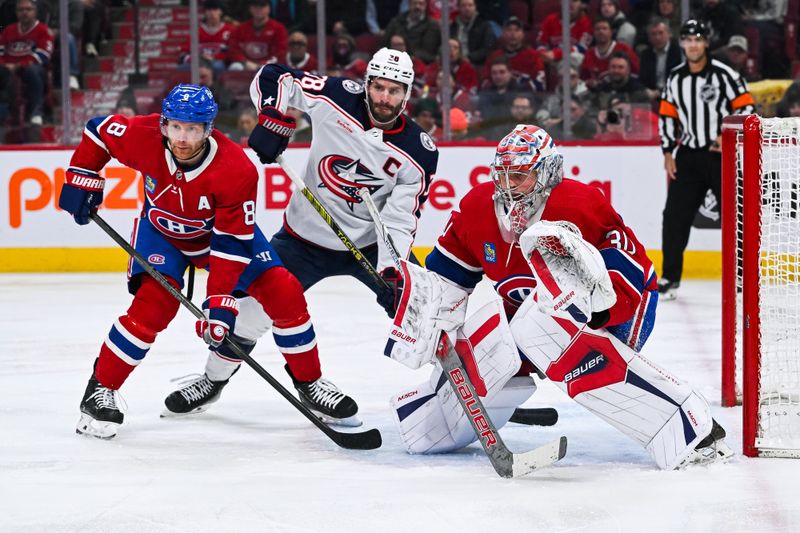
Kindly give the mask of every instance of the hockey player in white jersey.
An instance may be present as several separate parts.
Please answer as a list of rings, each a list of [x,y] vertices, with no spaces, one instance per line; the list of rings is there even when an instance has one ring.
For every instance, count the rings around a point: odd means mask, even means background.
[[[274,163],[286,147],[295,127],[295,120],[286,114],[289,106],[304,111],[311,119],[313,134],[308,161],[303,176],[306,185],[320,200],[337,223],[377,269],[389,286],[388,290],[378,287],[306,199],[299,194],[293,195],[284,216],[284,225],[270,240],[287,269],[296,276],[305,290],[326,277],[345,275],[354,276],[376,293],[378,301],[393,317],[399,278],[389,253],[377,238],[371,217],[358,192],[362,188],[368,189],[379,209],[401,257],[414,259],[411,251],[421,207],[427,198],[429,186],[437,167],[438,151],[431,137],[404,114],[414,79],[413,63],[407,53],[383,48],[374,54],[368,65],[364,84],[346,78],[319,76],[277,64],[264,65],[257,73],[250,87],[251,98],[259,114],[259,123],[250,136],[249,143],[264,164]],[[212,382],[226,382],[242,362],[224,349],[210,352],[206,373]],[[187,398],[187,412],[201,411],[218,398],[221,386],[212,391],[179,389],[170,396]],[[267,328],[264,316],[244,319],[240,314],[234,334],[253,343]],[[318,399],[328,404],[332,413],[343,396],[332,392]],[[359,423],[348,412],[346,424]],[[343,422],[336,416],[327,416],[327,422]]]

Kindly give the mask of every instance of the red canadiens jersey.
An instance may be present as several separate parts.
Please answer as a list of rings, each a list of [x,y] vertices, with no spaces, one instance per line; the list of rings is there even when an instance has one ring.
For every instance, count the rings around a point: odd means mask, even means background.
[[[473,288],[484,274],[494,283],[495,289],[504,300],[510,317],[536,286],[536,280],[519,246],[508,244],[501,235],[493,204],[494,184],[486,183],[473,188],[462,200],[458,211],[453,211],[449,222],[426,263],[429,268],[467,289]],[[641,301],[643,292],[656,289],[656,278],[652,264],[644,248],[598,188],[565,178],[551,193],[541,214],[541,220],[571,222],[579,228],[584,239],[599,249],[609,271],[618,301],[610,310],[609,327],[632,319]]]
[[[234,28],[233,24],[223,23],[212,32],[204,23],[200,25],[198,38],[201,57],[210,57],[216,60],[227,60],[229,39]],[[187,42],[184,46],[182,52],[187,58],[190,51],[190,43]]]
[[[544,18],[537,40],[540,46],[547,48],[559,48],[561,44],[562,34],[561,14],[559,13],[551,13]],[[574,21],[570,21],[570,34],[572,44],[578,46],[581,51],[586,50],[592,39],[592,20],[585,14],[579,17]]]
[[[153,115],[128,118],[118,115],[94,118],[88,122],[81,141],[71,159],[70,166],[98,172],[112,158],[142,173],[145,199],[141,217],[147,219],[168,241],[200,267],[209,266],[208,294],[230,294],[240,275],[251,259],[254,232],[258,174],[255,167],[240,147],[215,129],[209,138],[206,157],[193,169],[182,169],[177,166],[171,153],[165,146],[160,129],[160,115]]]
[[[30,65],[35,63],[48,64],[53,50],[54,38],[48,27],[43,23],[39,21],[27,32],[23,32],[18,23],[7,26],[0,34],[0,63],[12,63],[24,66]]]
[[[288,49],[288,34],[286,28],[278,21],[271,19],[260,29],[254,28],[252,20],[247,21],[237,26],[232,33],[230,38],[228,56],[229,61],[236,62],[252,61],[260,64],[265,63],[273,63],[284,57]]]

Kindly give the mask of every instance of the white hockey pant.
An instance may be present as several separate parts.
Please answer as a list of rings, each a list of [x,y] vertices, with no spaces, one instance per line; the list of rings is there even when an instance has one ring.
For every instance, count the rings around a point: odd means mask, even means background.
[[[258,339],[262,337],[272,326],[272,321],[266,313],[260,303],[249,295],[238,299],[239,311],[233,330],[234,339],[245,349],[253,347]],[[229,379],[241,364],[241,360],[237,358],[223,344],[218,350],[209,350],[205,373],[211,381],[224,381]]]
[[[524,403],[537,388],[531,376],[513,377],[520,367],[520,359],[501,303],[495,301],[486,305],[470,317],[459,332],[456,349],[464,362],[464,366],[490,417],[498,429],[508,421],[516,407]],[[440,367],[436,365],[430,379],[419,386],[396,393],[390,401],[394,418],[399,430],[401,438],[409,453],[441,453],[461,448],[477,440],[474,429]]]
[[[712,430],[712,418],[708,402],[689,385],[642,356],[604,330],[592,330],[584,325],[565,318],[554,318],[540,312],[532,298],[528,298],[511,321],[512,334],[521,351],[559,387],[577,402],[644,446],[661,469],[675,469],[693,452],[695,446]]]

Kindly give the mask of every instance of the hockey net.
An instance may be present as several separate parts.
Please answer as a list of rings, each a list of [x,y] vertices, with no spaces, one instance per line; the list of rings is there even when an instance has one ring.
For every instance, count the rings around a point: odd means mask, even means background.
[[[727,117],[723,125],[722,194],[723,198],[722,363],[722,402],[724,406],[743,404],[743,452],[749,456],[800,457],[800,119],[766,119],[755,115]]]

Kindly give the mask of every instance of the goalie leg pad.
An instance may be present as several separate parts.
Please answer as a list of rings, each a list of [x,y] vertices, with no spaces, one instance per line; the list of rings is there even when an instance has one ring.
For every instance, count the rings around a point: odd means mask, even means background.
[[[568,320],[551,317],[539,311],[535,303],[529,297],[511,322],[512,333],[521,351],[561,389],[590,411],[638,442],[648,450],[661,469],[672,469],[678,467],[693,453],[695,447],[711,430],[713,424],[709,406],[705,399],[687,384],[640,355],[605,330],[587,330]]]
[[[452,403],[457,401],[452,394],[444,398],[444,391],[452,391],[447,382],[447,377],[437,368],[431,379],[415,388],[399,393],[392,397],[391,402],[393,417],[408,453],[415,454],[447,453],[464,447],[478,440],[460,404],[454,410]],[[505,425],[517,407],[529,399],[537,388],[531,376],[512,377],[499,392],[484,403],[490,418],[498,429]]]
[[[413,369],[419,368],[433,360],[441,331],[452,332],[464,323],[468,292],[433,272],[403,260],[402,265],[404,284],[402,294],[385,349],[384,354]]]

